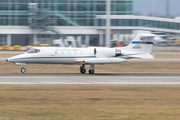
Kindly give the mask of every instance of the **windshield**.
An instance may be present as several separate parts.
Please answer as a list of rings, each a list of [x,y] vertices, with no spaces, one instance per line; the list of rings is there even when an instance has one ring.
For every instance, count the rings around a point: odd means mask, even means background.
[[[32,48],[28,50],[27,53],[39,53],[40,51],[41,50],[37,49]]]

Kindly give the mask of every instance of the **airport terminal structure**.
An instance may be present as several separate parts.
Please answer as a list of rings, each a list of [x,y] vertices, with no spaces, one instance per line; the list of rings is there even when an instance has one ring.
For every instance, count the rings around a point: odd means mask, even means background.
[[[0,0],[0,45],[10,45],[8,46],[16,45],[20,45],[24,46],[32,44],[52,44],[55,39],[65,38],[70,35],[76,39],[81,39],[82,44],[94,46],[102,45],[105,41],[106,25],[106,17],[107,19],[106,10],[106,0]],[[180,19],[175,19],[154,17],[144,16],[137,16],[133,15],[133,0],[111,0],[111,10],[110,14],[111,26],[110,25],[111,32],[111,40],[115,39],[119,40],[119,41],[123,39],[123,35],[127,36],[131,39],[134,30],[141,30],[167,33],[180,34]]]

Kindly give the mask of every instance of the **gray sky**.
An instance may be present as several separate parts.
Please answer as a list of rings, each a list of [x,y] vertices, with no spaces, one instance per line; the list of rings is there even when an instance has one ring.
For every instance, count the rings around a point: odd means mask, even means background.
[[[153,0],[134,0],[134,12],[138,12],[141,13],[141,14],[146,16],[150,14],[151,12],[152,14],[152,5],[153,1],[152,3]],[[175,16],[173,17],[177,16],[180,16],[180,0],[169,0],[170,4],[170,12],[169,10],[170,15]],[[157,15],[161,16],[162,15],[166,15],[166,0],[156,0],[156,11]]]

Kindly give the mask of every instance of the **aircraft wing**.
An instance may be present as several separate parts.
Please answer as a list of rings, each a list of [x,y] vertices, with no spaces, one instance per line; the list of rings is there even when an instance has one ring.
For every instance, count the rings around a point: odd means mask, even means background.
[[[78,64],[85,64],[85,60],[83,59],[79,60],[75,60],[75,63]]]
[[[81,63],[84,62],[82,63],[93,64],[108,64],[119,63],[127,61],[125,60],[127,59],[119,58],[88,58],[90,59],[80,60],[76,60],[77,63]]]

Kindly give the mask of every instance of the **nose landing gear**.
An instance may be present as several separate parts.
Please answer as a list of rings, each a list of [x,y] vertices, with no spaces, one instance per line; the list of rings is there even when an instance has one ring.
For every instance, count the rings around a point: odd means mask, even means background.
[[[21,68],[21,72],[24,73],[26,72],[26,70],[23,66],[23,68]]]
[[[21,72],[24,73],[26,72],[25,65],[24,65],[22,69],[21,67]]]

